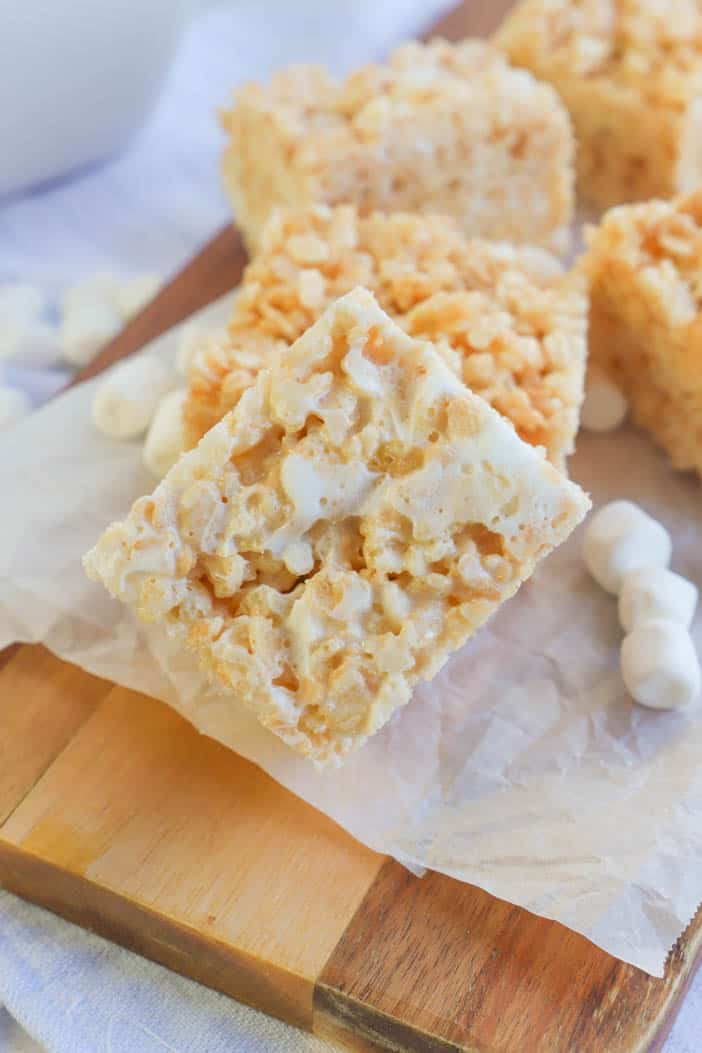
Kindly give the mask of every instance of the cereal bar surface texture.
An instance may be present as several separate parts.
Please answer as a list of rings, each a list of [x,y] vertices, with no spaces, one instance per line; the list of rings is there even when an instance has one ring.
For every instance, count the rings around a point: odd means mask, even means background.
[[[522,70],[512,69],[500,52],[481,41],[469,40],[457,45],[441,41],[408,44],[396,51],[386,65],[366,66],[339,84],[319,67],[292,67],[275,75],[268,84],[249,84],[236,93],[232,108],[221,117],[230,139],[222,162],[225,186],[250,249],[257,245],[263,225],[275,206],[299,206],[314,203],[354,203],[363,211],[431,211],[454,216],[467,234],[542,245],[558,251],[566,248],[573,205],[573,136],[568,115],[554,90]]]
[[[702,190],[674,201],[657,201],[613,208],[588,235],[589,248],[584,262],[591,284],[590,347],[592,357],[610,372],[628,396],[634,421],[649,431],[679,469],[693,469],[702,475]]]
[[[372,290],[385,311],[411,334],[433,340],[459,377],[513,422],[522,439],[544,447],[551,461],[562,469],[573,447],[578,425],[586,357],[587,302],[581,277],[564,276],[557,261],[544,250],[466,238],[451,219],[427,215],[375,213],[362,218],[352,206],[318,206],[278,213],[267,223],[259,251],[246,270],[231,318],[228,339],[204,349],[192,365],[185,415],[188,445],[192,445],[235,404],[275,349],[293,343],[319,316],[330,302],[360,284]]]
[[[493,40],[517,64],[555,87],[570,112],[577,139],[577,179],[579,196],[603,207],[690,191],[702,181],[702,4],[697,0],[523,0],[507,18]]]
[[[567,536],[589,507],[586,496],[516,435],[511,425],[457,379],[429,343],[411,339],[382,312],[369,292],[358,289],[340,299],[290,348],[276,355],[233,410],[178,462],[151,496],[138,500],[125,521],[111,526],[85,560],[86,570],[146,620],[160,620],[196,652],[211,677],[292,747],[322,764],[337,761],[379,728],[408,700],[414,683],[433,676],[446,660],[532,572],[536,563]]]

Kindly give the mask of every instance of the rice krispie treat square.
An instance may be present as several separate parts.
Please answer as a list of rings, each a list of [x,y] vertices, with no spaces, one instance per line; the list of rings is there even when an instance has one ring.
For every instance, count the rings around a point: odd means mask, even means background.
[[[359,288],[337,301],[292,347],[276,353],[233,410],[178,462],[151,496],[138,500],[125,521],[112,525],[85,559],[86,571],[148,621],[159,620],[196,653],[210,677],[292,747],[320,763],[335,762],[385,724],[393,712],[406,703],[417,680],[431,678],[446,660],[529,576],[540,559],[567,537],[589,506],[586,496],[516,435],[512,427],[482,399],[467,390],[428,343],[410,338],[383,313],[370,293]]]
[[[702,4],[695,0],[524,0],[508,16],[493,39],[512,61],[555,87],[570,113],[578,142],[576,158],[578,195],[602,207],[689,191],[702,182]]]
[[[599,227],[587,230],[588,251],[582,263],[591,282],[590,347],[591,357],[611,374],[629,399],[634,421],[649,432],[669,455],[675,468],[702,471],[702,190],[673,201],[658,201],[618,207],[606,214]]]
[[[232,407],[276,348],[289,345],[317,319],[328,303],[360,284],[374,292],[384,310],[412,334],[436,340],[456,373],[511,420],[524,440],[545,447],[552,462],[563,469],[577,431],[586,357],[587,302],[581,277],[564,276],[558,262],[544,250],[466,238],[452,219],[430,215],[374,213],[363,218],[353,206],[316,206],[276,213],[266,225],[259,250],[245,272],[229,326],[228,339],[205,347],[192,365],[185,411],[187,438],[191,446]]]
[[[429,211],[453,216],[467,234],[542,245],[561,252],[566,247],[573,206],[573,138],[569,118],[555,92],[524,71],[512,70],[500,52],[481,41],[469,40],[457,45],[437,40],[429,44],[411,43],[397,50],[385,65],[364,66],[339,84],[319,67],[292,67],[275,75],[268,84],[248,84],[236,93],[232,108],[221,116],[229,141],[223,160],[224,181],[239,225],[251,250],[257,246],[265,222],[275,206],[298,207],[313,203],[355,203],[361,211]]]

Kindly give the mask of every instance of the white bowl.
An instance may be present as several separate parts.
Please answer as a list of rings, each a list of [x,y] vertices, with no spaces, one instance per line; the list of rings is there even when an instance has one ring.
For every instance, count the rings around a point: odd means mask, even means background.
[[[121,148],[145,120],[155,102],[183,32],[193,0],[0,0],[0,194],[6,194],[55,178],[81,166],[103,159]]]

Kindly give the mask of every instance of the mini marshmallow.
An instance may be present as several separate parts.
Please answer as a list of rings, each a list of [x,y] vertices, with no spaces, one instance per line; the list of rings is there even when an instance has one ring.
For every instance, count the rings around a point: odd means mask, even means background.
[[[192,323],[183,327],[179,335],[175,364],[178,372],[181,376],[188,377],[191,364],[198,352],[210,335],[211,330],[197,323]]]
[[[0,328],[4,328],[8,324],[16,322],[28,323],[40,319],[46,310],[46,301],[40,289],[33,285],[22,283],[15,283],[0,286]]]
[[[128,360],[114,368],[100,385],[95,394],[92,410],[93,423],[100,432],[112,438],[127,439],[141,435],[146,431],[161,400],[174,385],[174,374],[165,364],[155,357],[142,355]]]
[[[0,385],[0,430],[7,428],[31,411],[31,402],[25,393],[21,390],[4,385]]]
[[[686,629],[679,623],[661,619],[651,619],[636,624],[631,633],[625,637],[621,649],[621,671],[624,682],[632,697],[640,704],[651,708],[662,709],[686,708],[698,698],[701,682],[700,666],[693,643]]]
[[[155,274],[143,274],[127,280],[120,285],[116,286],[113,298],[114,306],[123,321],[128,321],[133,317],[148,303],[153,299],[163,284],[162,278]]]
[[[143,459],[146,466],[156,477],[163,478],[179,458],[185,447],[183,428],[182,411],[187,393],[187,389],[178,389],[166,395],[161,401],[157,408],[148,433],[143,452]]]
[[[119,279],[109,271],[98,271],[91,274],[75,283],[66,290],[62,298],[62,309],[64,313],[68,314],[94,304],[97,302],[116,310],[115,305],[121,286]]]
[[[12,360],[18,358],[21,352],[23,337],[23,333],[26,323],[25,321],[12,317],[5,319],[0,315],[0,361],[5,360]]]
[[[44,322],[29,319],[10,321],[5,327],[0,321],[0,360],[11,361],[30,368],[44,368],[55,364],[61,356],[58,330]]]
[[[667,569],[659,567],[648,567],[627,573],[623,579],[618,606],[620,623],[625,632],[629,632],[640,622],[652,619],[663,619],[676,622],[687,628],[691,625],[697,604],[698,590],[693,583]]]
[[[77,366],[84,366],[91,362],[101,348],[119,331],[121,323],[118,315],[108,303],[96,299],[89,302],[75,304],[65,310],[60,333],[61,346],[65,359]]]
[[[632,571],[644,568],[666,567],[670,561],[672,546],[670,535],[664,527],[633,502],[621,500],[603,506],[590,519],[585,530],[583,545],[583,556],[587,567],[594,579],[607,591],[614,594],[619,592],[625,575]]]
[[[628,412],[628,403],[621,390],[608,376],[596,367],[591,366],[588,371],[585,396],[581,411],[580,423],[583,429],[597,433],[604,433],[615,429],[622,425]]]

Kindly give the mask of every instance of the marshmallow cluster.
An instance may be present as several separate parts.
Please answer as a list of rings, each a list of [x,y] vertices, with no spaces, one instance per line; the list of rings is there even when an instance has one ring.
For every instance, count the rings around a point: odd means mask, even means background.
[[[78,368],[88,364],[102,347],[155,295],[161,284],[161,279],[155,275],[145,274],[123,281],[108,272],[97,272],[68,289],[63,299],[60,332],[61,346],[64,358]]]
[[[64,364],[77,368],[87,365],[107,342],[114,337],[121,327],[155,295],[162,282],[157,275],[146,274],[123,280],[109,273],[99,271],[67,289],[56,312],[40,289],[30,284],[20,283],[0,285],[0,362],[7,361],[29,369],[44,369]],[[24,394],[15,389],[3,388],[0,392],[0,429],[8,426],[30,409],[30,405]],[[106,420],[109,414],[106,406],[98,414]]]
[[[129,359],[113,368],[97,389],[93,404],[93,421],[98,430],[110,437],[120,439],[135,438],[145,433],[161,400],[174,386],[174,373],[159,358],[149,355]]]
[[[641,705],[661,709],[686,708],[698,698],[701,685],[700,665],[689,631],[697,605],[698,591],[694,584],[668,569],[672,551],[671,536],[660,523],[631,501],[619,500],[604,506],[591,519],[585,531],[583,553],[586,566],[595,580],[607,591],[618,596],[619,619],[625,634],[620,654],[623,680],[632,697]]]
[[[146,433],[143,454],[144,465],[157,477],[162,479],[186,448],[183,425],[183,406],[187,392],[179,377],[187,376],[191,362],[202,345],[213,338],[213,332],[196,322],[182,328],[174,360],[168,363],[151,355],[134,357],[114,367],[96,389],[92,410],[93,424],[102,433],[111,438],[123,440],[138,438]]]

